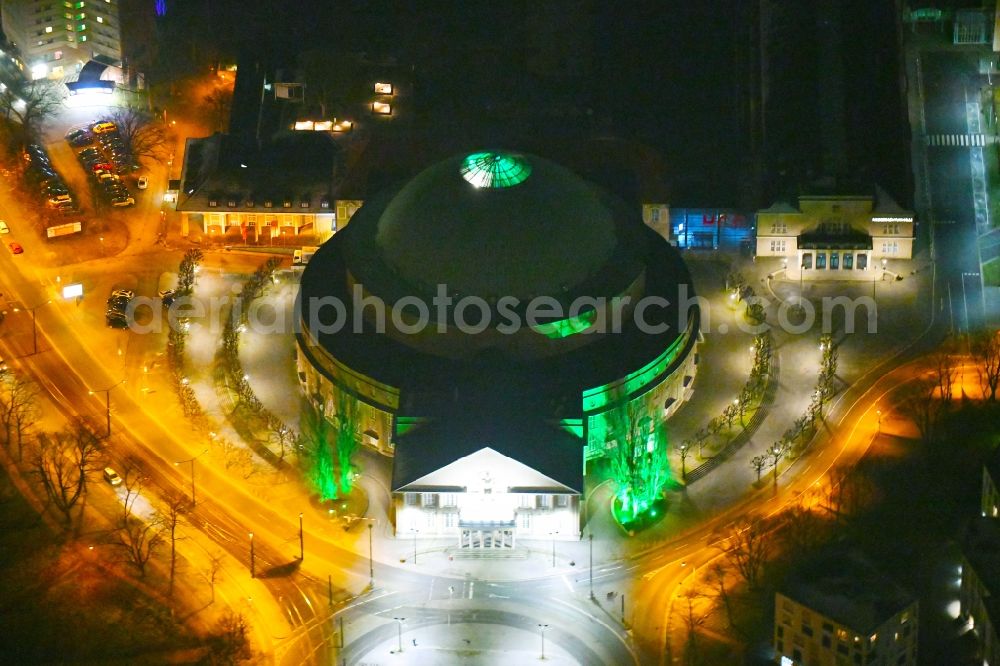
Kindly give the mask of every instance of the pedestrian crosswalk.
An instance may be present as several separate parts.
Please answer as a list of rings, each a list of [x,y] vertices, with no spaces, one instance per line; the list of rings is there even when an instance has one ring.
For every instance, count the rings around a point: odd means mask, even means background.
[[[928,146],[952,146],[956,147],[969,146],[982,146],[997,143],[997,136],[993,135],[977,134],[933,134],[926,136],[926,141]]]

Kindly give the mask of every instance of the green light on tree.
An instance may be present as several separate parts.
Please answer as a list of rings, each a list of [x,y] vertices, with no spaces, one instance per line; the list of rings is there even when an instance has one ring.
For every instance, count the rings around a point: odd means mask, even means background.
[[[617,441],[610,458],[610,466],[612,477],[616,485],[616,515],[622,523],[636,522],[640,515],[650,511],[655,516],[655,506],[661,501],[663,492],[669,479],[668,444],[665,424],[653,418],[641,399],[630,402],[607,413],[605,419],[609,434]]]
[[[494,189],[512,187],[521,183],[529,177],[532,171],[530,163],[522,156],[513,154],[489,152],[480,152],[468,155],[463,161],[460,171],[463,178],[477,188],[489,188]]]
[[[351,397],[343,392],[339,392],[337,402],[337,412],[338,430],[336,438],[336,445],[338,469],[337,478],[341,494],[346,495],[351,491],[353,484],[353,474],[351,460],[357,448],[357,425],[358,421],[357,404]]]
[[[329,439],[329,424],[322,407],[305,410],[302,432],[303,461],[306,465],[306,475],[313,489],[319,496],[321,501],[327,501],[337,498],[337,485],[335,480],[333,459]]]

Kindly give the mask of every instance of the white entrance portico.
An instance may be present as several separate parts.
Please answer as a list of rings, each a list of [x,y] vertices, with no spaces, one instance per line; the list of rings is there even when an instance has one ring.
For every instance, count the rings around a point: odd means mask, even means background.
[[[467,548],[515,548],[517,537],[538,538],[578,539],[580,534],[579,509],[579,491],[487,446],[395,488],[396,528],[398,534],[413,534],[418,537],[456,536],[460,546]]]

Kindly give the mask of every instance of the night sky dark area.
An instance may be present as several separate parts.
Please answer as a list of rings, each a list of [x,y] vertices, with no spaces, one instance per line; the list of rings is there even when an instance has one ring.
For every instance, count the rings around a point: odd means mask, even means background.
[[[516,131],[635,138],[660,150],[668,165],[672,205],[767,205],[823,175],[869,188],[877,181],[904,203],[910,201],[908,134],[900,74],[896,0],[631,0],[627,2],[509,0],[495,3],[362,1],[273,3],[267,0],[167,0],[167,16],[160,21],[170,49],[218,49],[219,58],[231,58],[242,49],[278,62],[291,62],[299,49],[324,46],[345,54],[363,52],[374,58],[391,57],[412,73],[414,101],[422,114],[440,125],[478,123]]]

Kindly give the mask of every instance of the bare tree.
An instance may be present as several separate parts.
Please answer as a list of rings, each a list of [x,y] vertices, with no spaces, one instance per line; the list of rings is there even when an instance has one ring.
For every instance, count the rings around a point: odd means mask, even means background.
[[[752,458],[751,457],[750,464],[756,472],[757,476],[758,483],[760,480],[763,468],[767,465],[767,457],[764,455],[759,455]]]
[[[4,441],[8,446],[15,440],[18,448],[17,457],[19,461],[23,459],[23,443],[31,427],[37,421],[37,402],[39,395],[39,389],[33,381],[21,375],[9,371],[0,375],[0,426],[3,430]]]
[[[818,546],[825,540],[826,532],[823,522],[812,510],[802,504],[796,504],[784,511],[781,517],[782,527],[780,534],[783,541],[793,556],[800,556],[810,551]]]
[[[934,439],[941,411],[941,403],[937,396],[938,384],[933,378],[921,377],[909,382],[900,389],[898,407],[899,411],[911,419],[916,426],[923,440],[928,443]]]
[[[778,466],[780,462],[788,453],[790,448],[787,442],[781,441],[776,442],[768,449],[767,454],[770,458],[770,462],[773,472],[774,485],[777,486],[778,470]]]
[[[119,544],[122,548],[126,558],[137,570],[141,578],[145,576],[147,564],[163,541],[164,528],[160,517],[154,516],[148,520],[144,520],[133,512],[136,499],[141,495],[142,483],[141,479],[134,477],[125,481],[125,495],[122,512],[116,532]]]
[[[220,132],[225,130],[228,126],[233,96],[233,91],[228,89],[221,88],[217,88],[203,98],[203,105],[204,115],[207,123],[214,132]]]
[[[734,615],[732,599],[726,584],[726,579],[728,571],[724,565],[720,562],[714,562],[710,567],[707,573],[707,581],[714,592],[717,602],[722,606],[725,611],[727,623],[730,629],[735,629]]]
[[[723,411],[722,417],[725,422],[727,428],[731,428],[733,423],[741,411],[738,404],[729,404]]]
[[[729,562],[752,589],[757,587],[762,568],[769,552],[766,521],[758,516],[744,516],[728,527],[727,531],[720,535],[722,537],[717,546],[725,555]]]
[[[215,602],[215,594],[214,587],[222,568],[222,559],[223,555],[220,551],[209,555],[209,561],[208,565],[203,572],[205,577],[210,584],[211,598],[211,603]]]
[[[686,461],[689,456],[691,452],[687,442],[684,442],[678,449],[682,465],[682,480],[686,480]]]
[[[998,388],[1000,388],[1000,330],[987,330],[978,334],[973,341],[971,346],[976,363],[979,382],[985,397],[992,401],[996,401]]]
[[[125,161],[137,163],[145,158],[161,163],[165,162],[168,156],[172,137],[166,126],[158,119],[146,112],[132,107],[124,107],[116,110],[109,115],[108,119],[115,124],[125,146]]]
[[[278,419],[271,419],[269,422],[269,438],[271,442],[279,447],[279,460],[283,460],[286,453],[287,448],[294,444],[298,437],[294,430],[293,430]]]
[[[169,594],[173,596],[176,566],[176,555],[177,529],[180,519],[187,512],[188,502],[186,496],[171,491],[167,496],[165,508],[162,514],[162,522],[165,529],[169,534],[170,544]]]
[[[936,372],[935,377],[939,394],[942,401],[946,404],[951,403],[953,396],[953,385],[955,377],[955,365],[954,360],[951,355],[944,350],[938,350],[930,357]]]
[[[46,79],[41,79],[29,81],[22,78],[14,78],[7,82],[0,94],[0,110],[8,121],[13,121],[21,130],[11,129],[22,149],[30,142],[31,138],[39,134],[43,124],[61,110],[65,93],[61,90],[61,85]]]
[[[842,517],[855,515],[869,500],[874,490],[871,480],[862,466],[854,467],[844,465],[831,468],[829,484],[827,488],[827,499],[829,508],[834,514],[835,519],[840,522]]]
[[[704,597],[697,589],[686,589],[681,595],[685,602],[684,613],[683,617],[687,633],[684,652],[685,663],[689,666],[694,666],[702,662],[697,639],[698,629],[704,626],[708,615],[697,608],[696,602]]]
[[[119,542],[123,549],[129,562],[135,566],[141,578],[145,576],[147,564],[163,541],[163,528],[159,519],[154,517],[147,521],[135,516],[128,516],[118,530]]]
[[[212,639],[211,664],[234,665],[253,658],[249,637],[249,629],[245,617],[241,614],[226,613],[217,625],[217,632]]]
[[[36,440],[35,454],[32,460],[32,466],[42,485],[49,500],[62,515],[67,528],[71,525],[73,509],[85,493],[88,473],[93,469],[95,460],[100,452],[100,440],[83,423],[77,423],[69,429],[55,433],[42,433]]]

